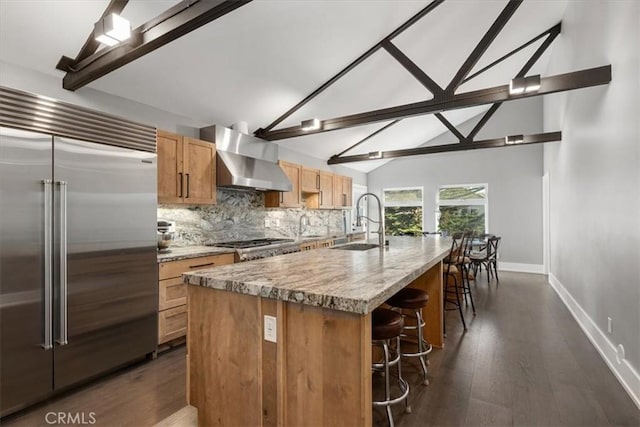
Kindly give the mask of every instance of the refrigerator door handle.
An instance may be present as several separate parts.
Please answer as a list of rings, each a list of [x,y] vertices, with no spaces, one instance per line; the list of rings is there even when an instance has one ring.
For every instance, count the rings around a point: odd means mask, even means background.
[[[46,179],[42,181],[44,188],[44,330],[42,347],[46,350],[53,348],[52,329],[52,305],[53,283],[52,254],[53,245],[52,238],[52,180]]]
[[[60,325],[57,343],[62,346],[68,344],[67,321],[67,181],[57,181],[60,188],[60,245],[59,249],[60,257],[59,279],[60,285],[59,312],[60,317],[59,319]]]

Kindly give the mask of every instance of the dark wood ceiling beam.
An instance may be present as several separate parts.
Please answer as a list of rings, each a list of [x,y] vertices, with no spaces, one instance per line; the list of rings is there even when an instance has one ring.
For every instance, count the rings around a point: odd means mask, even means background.
[[[449,131],[451,132],[458,138],[459,142],[463,142],[467,140],[467,139],[463,134],[459,132],[457,128],[450,122],[440,113],[434,113],[435,117],[442,123],[446,126]]]
[[[268,140],[277,140],[338,130],[378,122],[398,119],[475,106],[491,104],[498,102],[516,100],[559,92],[606,84],[611,81],[611,65],[577,71],[544,78],[541,78],[541,87],[537,92],[533,92],[514,95],[509,95],[509,84],[485,89],[457,94],[443,100],[429,100],[387,108],[351,115],[328,119],[321,121],[321,128],[317,130],[302,131],[299,125],[264,133],[261,137]]]
[[[530,71],[533,66],[550,46],[560,33],[561,29],[560,23],[551,29],[547,37],[531,56],[516,75],[515,77],[523,77]],[[466,139],[472,141],[478,133],[501,106],[503,102],[498,102],[493,105],[485,114],[468,135]]]
[[[443,0],[434,0],[376,44],[361,55],[339,72],[275,120],[266,127],[258,129],[254,134],[257,136],[270,131],[276,126],[296,112],[310,101],[332,85],[338,80],[381,48],[384,41],[390,40],[397,36],[403,32],[437,7],[445,1]]]
[[[338,157],[362,144],[377,135],[398,123],[403,119],[397,119],[387,124],[366,137],[362,139],[333,157]]]
[[[428,90],[433,94],[435,98],[441,98],[443,94],[443,89],[432,79],[428,75],[389,40],[382,41],[382,47],[396,60],[416,79]]]
[[[181,37],[250,2],[252,0],[220,0],[192,1],[186,0],[171,8],[180,11],[161,20],[153,20],[149,22],[155,25],[144,24],[133,31],[132,36],[128,43],[122,43],[86,58],[77,64],[74,71],[67,72],[63,80],[63,88],[74,91],[99,78]],[[189,6],[183,8],[183,4]]]
[[[561,141],[562,135],[560,131],[537,134],[525,135],[522,143],[516,144],[506,144],[505,138],[490,139],[473,142],[456,143],[407,149],[386,151],[381,152],[381,156],[373,159],[367,154],[339,157],[334,156],[327,161],[328,165],[385,159],[391,159],[403,157],[448,152],[473,150],[477,149],[519,146],[530,144]]]
[[[505,55],[484,67],[480,70],[465,78],[461,83],[461,85],[483,73],[496,65],[500,63],[524,49],[542,38],[548,35],[559,34],[561,30],[561,22],[553,27],[546,31],[531,39]],[[555,36],[552,38],[555,39]]]
[[[448,94],[453,94],[460,85],[464,79],[472,69],[510,19],[521,4],[523,0],[510,0],[497,18],[465,61],[451,81],[445,90]]]
[[[100,43],[95,40],[92,27],[92,30],[77,56],[73,59],[66,56],[61,57],[56,67],[58,69],[66,72],[73,71],[77,63],[94,54],[98,50]],[[101,16],[99,20],[103,19],[107,16],[113,13],[120,15],[124,9],[128,2],[128,0],[111,0],[109,4]]]

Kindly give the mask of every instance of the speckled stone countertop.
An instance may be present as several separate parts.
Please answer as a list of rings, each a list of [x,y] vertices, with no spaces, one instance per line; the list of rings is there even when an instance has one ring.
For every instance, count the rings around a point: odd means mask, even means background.
[[[380,305],[391,296],[442,260],[450,249],[451,239],[437,236],[422,237],[390,237],[390,246],[383,248],[375,248],[363,251],[344,250],[324,248],[257,260],[246,263],[223,266],[182,274],[186,283],[218,289],[362,314],[367,314]]]
[[[234,248],[225,248],[205,246],[190,246],[186,247],[170,247],[171,253],[157,253],[157,259],[158,263],[164,262],[175,261],[199,257],[222,254],[235,253]]]

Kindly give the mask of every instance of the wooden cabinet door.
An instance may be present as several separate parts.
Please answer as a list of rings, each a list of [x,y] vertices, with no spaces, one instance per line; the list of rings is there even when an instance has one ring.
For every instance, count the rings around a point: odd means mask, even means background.
[[[334,207],[334,181],[335,175],[332,173],[320,171],[320,195],[319,208],[324,209],[330,209]]]
[[[333,190],[334,206],[335,208],[339,208],[343,207],[342,186],[342,181],[343,177],[340,175],[334,175],[334,192]]]
[[[292,186],[292,191],[280,193],[280,207],[298,207],[302,206],[300,187],[301,179],[301,166],[296,164],[281,161],[279,164],[291,182]]]
[[[318,193],[320,190],[320,177],[319,170],[306,168],[303,165],[302,170],[301,187],[301,191],[304,192]]]
[[[300,188],[301,182],[301,172],[302,168],[300,165],[280,160],[278,163],[281,168],[292,184],[292,190],[289,192],[282,192],[270,191],[265,194],[265,207],[302,207],[302,200]]]
[[[169,204],[182,203],[183,189],[183,141],[182,136],[164,131],[158,129],[157,134],[157,158],[158,203],[165,203]]]
[[[343,206],[347,207],[351,207],[353,203],[352,198],[352,178],[350,177],[343,177],[342,184],[342,192],[344,200],[344,204]]]
[[[216,152],[215,144],[187,137],[184,137],[183,147],[184,181],[184,203],[193,204],[216,204],[215,168]]]

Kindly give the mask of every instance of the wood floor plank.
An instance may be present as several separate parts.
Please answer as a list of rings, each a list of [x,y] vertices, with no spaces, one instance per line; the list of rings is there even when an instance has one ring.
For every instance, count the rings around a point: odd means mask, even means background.
[[[397,427],[454,426],[608,426],[640,426],[640,412],[594,349],[559,298],[541,275],[500,272],[500,284],[491,281],[488,285],[484,276],[472,286],[477,312],[475,318],[468,307],[463,308],[469,330],[463,331],[457,310],[446,313],[447,335],[444,350],[435,349],[430,356],[430,386],[421,386],[421,371],[415,361],[403,363],[403,371],[411,387],[410,401],[414,412],[405,415],[402,404],[392,408]],[[192,413],[185,409],[185,348],[181,347],[161,355],[154,361],[138,364],[1,421],[2,426],[47,426],[44,417],[49,411],[96,412],[96,427],[128,426],[146,427],[165,420],[163,427],[193,426]],[[373,412],[374,426],[387,426],[385,412],[377,408]],[[373,386],[379,388],[383,382],[377,379]]]

